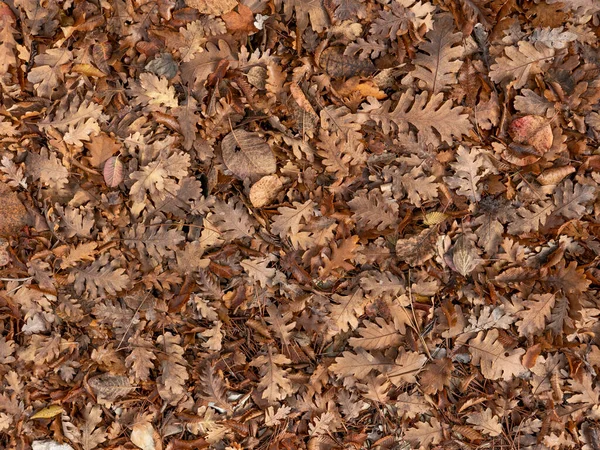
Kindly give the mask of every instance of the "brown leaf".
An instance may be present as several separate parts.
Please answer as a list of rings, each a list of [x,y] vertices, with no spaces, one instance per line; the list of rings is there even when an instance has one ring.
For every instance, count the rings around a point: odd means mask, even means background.
[[[231,132],[224,137],[221,146],[223,159],[228,169],[241,179],[248,179],[255,180],[265,175],[273,174],[276,170],[276,160],[270,147],[265,140],[256,133],[252,133],[238,129]]]
[[[124,166],[118,157],[111,157],[105,162],[103,172],[104,179],[108,187],[116,187],[123,181],[124,173]]]
[[[237,11],[231,11],[221,16],[226,25],[228,30],[232,33],[253,33],[259,30],[254,25],[254,15],[251,9],[241,3],[237,7]]]

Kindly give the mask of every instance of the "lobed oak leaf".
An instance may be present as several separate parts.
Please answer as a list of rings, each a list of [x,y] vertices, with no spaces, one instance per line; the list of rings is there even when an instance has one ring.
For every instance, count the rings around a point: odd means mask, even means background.
[[[314,208],[315,204],[312,200],[308,200],[304,203],[296,202],[292,202],[293,208],[287,207],[280,207],[276,209],[280,214],[274,217],[271,226],[271,232],[278,235],[283,238],[290,237],[296,234],[300,231],[301,223],[302,221],[307,222],[309,218],[314,215]]]
[[[358,380],[364,379],[372,370],[376,370],[384,374],[391,366],[390,363],[383,360],[366,351],[365,349],[357,348],[355,354],[345,350],[341,356],[336,358],[334,363],[328,369],[340,378],[352,377]]]
[[[132,344],[133,348],[130,354],[125,359],[126,366],[131,369],[131,376],[135,379],[141,381],[145,381],[149,379],[150,374],[150,370],[154,368],[154,361],[156,358],[153,349],[152,343],[143,339],[135,339]]]
[[[462,38],[461,33],[453,33],[454,29],[454,22],[451,16],[440,16],[435,23],[434,29],[428,32],[425,36],[426,40],[418,46],[419,51],[414,60],[415,68],[411,73],[412,76],[422,81],[430,92],[435,93],[445,90],[451,85],[457,82],[456,76],[462,64],[460,59],[463,54],[463,49],[462,45],[456,45],[462,42]]]
[[[431,423],[425,422],[417,422],[414,427],[408,428],[404,433],[403,437],[412,444],[416,446],[419,450],[430,448],[431,444],[437,444],[441,442],[443,438],[443,426],[434,416],[430,420]]]
[[[396,201],[390,196],[377,189],[368,191],[363,189],[355,194],[353,199],[348,202],[348,206],[353,210],[353,217],[360,228],[365,229],[373,229],[382,230],[392,226],[397,222],[399,207]]]
[[[259,389],[263,392],[261,397],[272,403],[284,399],[293,392],[292,382],[288,379],[286,370],[279,366],[293,362],[282,354],[273,354],[271,347],[268,347],[266,355],[262,355],[254,359],[250,364],[251,366],[258,367],[261,375],[261,380],[258,384]]]
[[[487,332],[482,331],[475,337],[469,341],[469,350],[472,356],[473,363],[481,365],[481,372],[486,379],[493,380],[499,379],[510,380],[515,376],[519,377],[525,375],[528,370],[521,364],[521,358],[526,350],[519,348],[508,352],[498,340],[499,333],[497,329],[493,329]]]
[[[202,382],[202,390],[206,399],[213,403],[217,406],[230,412],[232,409],[227,400],[226,393],[226,387],[222,379],[217,372],[214,365],[209,362],[204,365],[204,367],[201,372],[200,379]]]
[[[62,67],[72,61],[73,57],[73,53],[67,49],[57,48],[51,48],[35,57],[35,61],[36,67],[30,70],[27,79],[34,84],[36,91],[40,97],[45,97],[50,98],[55,90],[63,80],[63,74]]]
[[[157,224],[152,224],[149,226],[139,223],[127,230],[124,236],[123,241],[131,248],[136,248],[141,255],[148,255],[157,261],[161,261],[165,257],[172,257],[179,248],[179,246],[185,239],[177,229],[168,229],[163,223]]]
[[[385,132],[389,132],[392,124],[402,133],[407,133],[409,129],[408,124],[413,125],[418,131],[419,140],[427,144],[438,145],[442,142],[453,143],[453,137],[459,137],[468,133],[471,127],[467,114],[461,114],[462,107],[452,107],[452,100],[443,101],[444,95],[440,92],[429,97],[427,91],[414,96],[414,90],[410,89],[402,94],[395,109],[390,112],[391,104],[389,100],[381,104],[376,99],[368,97],[369,105],[362,104],[358,116],[358,120],[364,122],[371,120],[381,124]]]
[[[180,31],[181,36],[185,44],[179,49],[182,61],[185,63],[189,62],[194,59],[197,54],[204,51],[203,45],[207,42],[207,37],[205,34],[204,25],[202,21],[197,20],[187,24],[186,28],[181,28]]]
[[[339,246],[334,242],[332,242],[332,250],[331,257],[323,256],[324,266],[319,268],[319,274],[321,278],[325,278],[338,269],[341,269],[347,271],[354,269],[354,265],[346,261],[352,261],[355,259],[355,255],[360,246],[358,245],[359,237],[357,236],[351,236],[350,238],[344,239]]]
[[[485,158],[480,149],[476,148],[468,149],[460,145],[457,151],[456,162],[451,164],[455,172],[455,176],[444,177],[444,180],[450,188],[457,189],[457,194],[466,196],[472,201],[476,202],[481,200],[481,194],[477,185],[490,171],[485,166]]]
[[[527,300],[523,301],[524,310],[515,313],[519,319],[516,325],[521,336],[530,336],[535,335],[545,329],[546,322],[550,317],[555,301],[555,294],[549,293],[543,294],[533,294],[529,296]]]
[[[163,105],[168,108],[174,108],[178,106],[178,102],[175,96],[175,90],[173,86],[169,86],[169,80],[162,77],[160,78],[154,74],[146,72],[139,75],[139,84],[135,84],[129,89],[133,97],[132,103],[135,105],[148,105],[151,110],[161,110]]]
[[[237,0],[186,0],[186,4],[191,7],[197,9],[199,13],[204,14],[219,16],[230,11],[236,7],[238,3]]]
[[[398,346],[402,342],[402,337],[394,325],[386,322],[384,318],[378,317],[375,323],[368,321],[364,322],[365,326],[357,329],[357,331],[361,337],[359,338],[353,337],[349,339],[349,342],[354,349],[359,347],[367,350],[386,349]]]
[[[499,417],[493,414],[491,408],[487,408],[481,412],[474,412],[469,414],[467,418],[467,422],[471,424],[475,425],[475,429],[481,432],[490,436],[498,436],[503,433],[502,425],[499,421]]]
[[[328,15],[323,5],[323,0],[275,0],[275,4],[278,9],[280,9],[283,3],[286,20],[290,19],[293,13],[295,13],[297,25],[298,29],[304,31],[310,22],[313,31],[319,33],[323,31],[330,23]]]
[[[48,149],[44,147],[41,150],[39,155],[35,153],[28,153],[26,161],[26,172],[35,180],[39,180],[46,185],[60,189],[68,183],[68,178],[69,172],[58,159],[55,153],[49,153]]]
[[[364,308],[371,300],[364,297],[362,289],[358,289],[348,295],[332,294],[332,300],[336,303],[332,303],[329,307],[329,318],[331,319],[332,325],[329,329],[328,333],[332,335],[358,327],[358,317],[364,313]]]
[[[429,31],[433,28],[433,19],[432,14],[435,10],[435,6],[427,2],[423,2],[419,0],[398,0],[391,3],[390,8],[379,11],[379,17],[373,21],[369,31],[373,35],[378,38],[393,38],[407,33],[409,29]]]
[[[415,383],[417,374],[424,366],[427,360],[427,356],[423,354],[419,354],[418,352],[402,351],[395,360],[394,364],[386,374],[392,383],[399,386],[402,383]]]
[[[554,57],[555,51],[540,42],[533,44],[526,41],[520,41],[517,46],[509,46],[504,49],[505,56],[501,56],[497,58],[495,63],[490,67],[490,77],[494,82],[503,83],[513,82],[516,89],[522,88],[527,82],[530,76],[542,72],[548,65]]]
[[[221,234],[222,238],[227,241],[252,237],[254,233],[254,223],[241,202],[236,202],[231,198],[227,203],[223,202],[218,202],[214,204],[213,215],[209,216],[209,220],[217,229]]]
[[[90,298],[95,298],[102,294],[116,295],[116,293],[125,289],[129,284],[129,278],[125,273],[125,269],[121,268],[115,267],[115,262],[109,264],[109,254],[104,254],[90,265],[83,268],[73,268],[68,277],[70,283],[74,282],[74,288],[77,293],[82,294],[85,290]]]

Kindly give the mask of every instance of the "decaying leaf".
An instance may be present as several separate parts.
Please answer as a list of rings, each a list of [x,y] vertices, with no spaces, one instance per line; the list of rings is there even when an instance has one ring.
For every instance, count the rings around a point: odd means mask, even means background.
[[[0,0],[0,447],[39,450],[262,448],[272,450],[504,448],[517,449],[596,449],[600,399],[599,371],[600,143],[600,6],[596,0],[185,0],[82,2]]]
[[[276,160],[267,142],[262,139],[257,133],[250,133],[244,130],[237,129],[233,131],[225,136],[221,144],[223,159],[228,169],[241,179],[257,179],[263,176],[273,174],[276,170]]]

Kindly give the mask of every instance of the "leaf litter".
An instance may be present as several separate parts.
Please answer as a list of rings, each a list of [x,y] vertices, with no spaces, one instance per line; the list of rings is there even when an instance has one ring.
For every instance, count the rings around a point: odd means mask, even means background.
[[[597,449],[600,435],[600,272],[599,35],[600,7],[595,1],[434,0],[190,0],[75,2],[0,1],[0,447],[19,450],[168,449],[473,449],[478,448]]]

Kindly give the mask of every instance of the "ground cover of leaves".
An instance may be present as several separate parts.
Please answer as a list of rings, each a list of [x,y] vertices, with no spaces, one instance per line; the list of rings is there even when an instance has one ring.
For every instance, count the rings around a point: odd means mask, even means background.
[[[5,0],[0,8],[0,448],[25,450],[162,449],[587,449],[600,449],[600,221],[600,48],[600,4],[595,0],[112,0]]]

